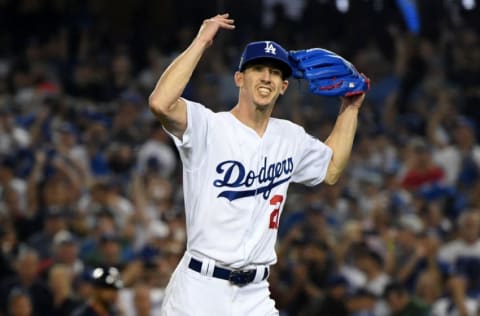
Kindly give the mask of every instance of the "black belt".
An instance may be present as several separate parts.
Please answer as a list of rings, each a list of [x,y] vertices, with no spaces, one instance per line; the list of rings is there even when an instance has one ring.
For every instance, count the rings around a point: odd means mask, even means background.
[[[221,279],[230,281],[232,284],[242,286],[252,282],[255,278],[257,271],[256,269],[248,270],[231,270],[215,266],[213,272],[213,277]],[[200,273],[201,272],[202,262],[196,259],[191,258],[188,267],[193,270]],[[265,266],[263,275],[262,280],[265,280],[268,276],[268,268]]]

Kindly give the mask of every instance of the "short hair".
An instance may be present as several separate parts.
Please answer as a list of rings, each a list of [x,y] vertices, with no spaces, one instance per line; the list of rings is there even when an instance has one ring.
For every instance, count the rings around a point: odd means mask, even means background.
[[[25,247],[24,249],[23,247],[16,257],[16,260],[17,262],[24,259],[29,256],[32,256],[39,260],[40,258],[38,252],[33,248],[29,247]]]

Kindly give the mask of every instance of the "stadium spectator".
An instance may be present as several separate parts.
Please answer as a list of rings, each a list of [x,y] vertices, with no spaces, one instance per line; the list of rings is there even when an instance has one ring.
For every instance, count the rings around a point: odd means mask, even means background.
[[[37,252],[31,249],[20,252],[15,263],[15,274],[7,278],[3,279],[0,288],[0,297],[7,298],[13,292],[20,290],[29,293],[29,297],[25,297],[21,302],[22,306],[29,303],[24,303],[24,300],[31,300],[34,315],[47,315],[52,312],[53,304],[51,292],[41,278],[40,273],[40,261]],[[5,313],[8,308],[6,300],[0,300],[0,310]]]
[[[409,293],[405,287],[400,283],[392,282],[385,287],[384,296],[388,305],[390,309],[390,315],[395,316],[425,316],[429,315],[429,307],[425,304]]]
[[[72,289],[73,279],[73,275],[71,270],[67,267],[60,264],[56,264],[50,268],[48,275],[48,286],[52,294],[53,300],[52,316],[61,316],[70,315],[73,311],[79,304],[78,300],[74,296]]]

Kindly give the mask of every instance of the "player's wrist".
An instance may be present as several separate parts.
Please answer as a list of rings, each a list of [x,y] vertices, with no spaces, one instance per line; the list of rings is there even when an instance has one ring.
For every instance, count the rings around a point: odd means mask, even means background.
[[[343,104],[341,107],[340,112],[339,110],[339,115],[341,115],[346,113],[350,113],[354,115],[358,115],[359,110],[359,106],[357,106],[353,104]]]
[[[211,39],[208,39],[201,36],[196,36],[191,45],[192,46],[200,48],[204,50],[205,49],[209,46],[211,45],[212,41]]]

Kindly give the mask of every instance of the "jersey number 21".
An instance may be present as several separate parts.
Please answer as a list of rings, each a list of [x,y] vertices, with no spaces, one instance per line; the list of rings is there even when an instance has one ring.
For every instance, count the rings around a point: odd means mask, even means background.
[[[272,229],[278,229],[279,221],[280,210],[280,206],[283,200],[283,196],[281,195],[274,195],[270,200],[270,205],[272,205],[276,208],[272,211],[270,215],[270,219],[269,228]]]

